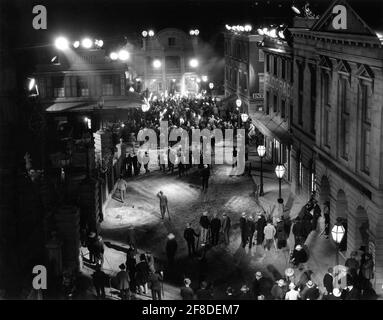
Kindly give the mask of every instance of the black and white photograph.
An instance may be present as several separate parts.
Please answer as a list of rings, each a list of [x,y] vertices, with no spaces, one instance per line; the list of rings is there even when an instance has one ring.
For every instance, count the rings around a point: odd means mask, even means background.
[[[306,300],[383,300],[383,0],[0,0],[0,300],[129,300],[121,305],[135,307],[138,313],[151,319],[196,316],[223,315],[244,318],[243,299],[252,301],[249,307],[265,303],[258,300],[300,300],[299,305],[309,304]]]

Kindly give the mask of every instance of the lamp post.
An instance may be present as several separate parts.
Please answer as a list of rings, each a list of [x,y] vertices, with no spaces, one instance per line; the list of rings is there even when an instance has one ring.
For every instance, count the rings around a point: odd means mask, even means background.
[[[280,164],[276,166],[275,171],[276,175],[279,180],[279,197],[278,202],[282,203],[283,201],[281,194],[281,182],[283,177],[285,173],[285,166]]]
[[[258,157],[259,155],[261,163],[260,178],[260,187],[259,196],[263,196],[264,195],[263,184],[263,167],[262,160],[265,154],[266,150],[265,146],[263,145],[259,145],[257,149]]]
[[[333,227],[331,231],[332,237],[334,241],[336,244],[336,265],[339,265],[339,247],[342,240],[345,234],[345,229],[341,223],[340,221],[337,221]]]

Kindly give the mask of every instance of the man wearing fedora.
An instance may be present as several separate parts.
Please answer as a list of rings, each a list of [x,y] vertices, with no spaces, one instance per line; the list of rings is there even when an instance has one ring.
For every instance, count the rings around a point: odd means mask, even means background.
[[[117,285],[117,289],[120,290],[120,296],[122,300],[126,300],[129,298],[130,278],[128,272],[127,273],[125,264],[121,264],[119,267],[120,271],[117,273],[116,277]]]
[[[226,213],[223,214],[222,225],[222,230],[225,243],[227,246],[229,243],[229,234],[231,226],[231,220]]]
[[[271,290],[271,294],[274,300],[284,300],[286,293],[287,289],[286,291],[285,281],[283,279],[279,279],[274,285]]]
[[[240,222],[241,238],[241,242],[242,248],[246,248],[245,247],[247,243],[249,234],[248,225],[245,212],[243,212],[240,219],[239,224]]]
[[[316,300],[318,299],[320,294],[319,291],[319,290],[312,280],[308,280],[304,288],[301,290],[300,295],[302,300]]]

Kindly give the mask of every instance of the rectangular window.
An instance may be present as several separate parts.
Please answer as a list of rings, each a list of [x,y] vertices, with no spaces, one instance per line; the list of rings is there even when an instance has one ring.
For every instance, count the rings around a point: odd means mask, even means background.
[[[53,96],[57,98],[64,97],[65,97],[64,82],[64,77],[53,77]]]
[[[79,77],[77,79],[77,91],[78,89],[77,96],[80,97],[85,97],[89,96],[89,91],[88,80],[87,78]]]
[[[176,44],[176,38],[172,37],[169,37],[168,40],[168,44],[169,48],[171,46],[175,46]]]
[[[284,118],[286,117],[286,103],[284,99],[282,99],[281,102],[281,117]]]
[[[341,78],[338,84],[338,108],[341,112],[340,119],[340,149],[342,158],[347,160],[348,158],[350,134],[349,129],[349,116],[347,100],[347,88],[348,86],[347,79]]]
[[[274,76],[278,76],[278,57],[276,56],[273,57],[274,61],[273,68],[273,72]]]
[[[284,81],[286,77],[286,60],[282,58],[281,63],[281,76]]]
[[[104,95],[109,96],[114,95],[114,90],[113,92],[114,87],[113,78],[112,76],[104,76],[102,79],[102,95]]]
[[[311,83],[310,88],[311,86],[310,93],[311,98],[310,101],[310,127],[311,133],[315,134],[315,127],[316,107],[316,82],[317,84],[316,77],[316,69],[315,65],[311,65],[310,68]]]
[[[273,100],[273,110],[275,113],[278,112],[278,96],[275,94],[274,93]]]
[[[269,114],[270,112],[270,92],[268,91],[266,91],[266,114]]]
[[[166,56],[165,59],[165,67],[167,72],[174,73],[180,73],[181,71],[181,61],[180,56]]]
[[[362,83],[359,88],[360,91],[359,96],[360,105],[362,112],[362,122],[361,145],[361,170],[367,174],[369,174],[370,170],[370,155],[371,147],[370,149],[371,141],[371,105],[369,99],[370,94],[371,90],[371,86],[364,83]]]
[[[298,62],[297,61],[298,67],[298,123],[299,125],[303,125],[303,98],[304,80],[304,67],[302,63]]]

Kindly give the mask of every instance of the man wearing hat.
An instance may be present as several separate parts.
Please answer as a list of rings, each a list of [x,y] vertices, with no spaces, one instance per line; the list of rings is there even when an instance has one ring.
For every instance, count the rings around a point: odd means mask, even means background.
[[[256,224],[252,215],[251,214],[248,218],[247,222],[248,226],[248,239],[249,251],[250,253],[252,248],[253,242],[253,238],[256,228]]]
[[[265,214],[260,213],[258,214],[257,227],[257,245],[262,245],[264,240],[264,229],[267,223],[266,224],[266,219],[264,215]]]
[[[264,229],[263,234],[264,232],[265,238],[265,249],[266,251],[270,251],[271,247],[274,246],[275,248],[275,240],[274,238],[276,234],[276,230],[274,226],[274,225],[269,221]]]
[[[201,172],[202,184],[202,191],[208,192],[207,191],[208,187],[208,183],[210,175],[210,169],[208,165],[206,164],[205,163]]]
[[[258,297],[262,295],[265,297],[270,295],[270,287],[272,287],[268,285],[268,280],[262,276],[264,275],[259,271],[257,271],[255,275],[255,278],[252,285],[252,289],[254,298],[258,299]]]
[[[300,293],[302,300],[317,300],[319,297],[319,290],[312,280],[308,280],[305,286]]]
[[[194,292],[192,288],[190,287],[191,283],[191,281],[189,278],[185,278],[184,281],[184,286],[181,288],[180,293],[181,296],[183,300],[193,300],[194,298]]]
[[[105,299],[105,286],[107,285],[108,281],[108,277],[101,269],[101,265],[97,264],[96,267],[96,269],[92,276],[94,285],[96,290],[97,298],[100,298]]]
[[[285,282],[283,279],[279,279],[274,285],[271,290],[271,294],[274,300],[283,300],[285,299],[286,291]]]
[[[129,296],[130,280],[130,278],[128,272],[125,270],[126,268],[124,264],[121,264],[119,267],[120,271],[117,273],[116,277],[117,285],[117,289],[120,290],[120,296],[122,300],[127,300]]]
[[[89,258],[91,264],[96,263],[95,248],[95,244],[97,240],[95,232],[91,232],[88,236],[87,242],[87,246],[89,253]]]
[[[198,238],[199,236],[194,230],[191,226],[191,224],[189,223],[187,223],[186,228],[184,231],[184,239],[186,240],[188,247],[188,253],[189,257],[193,257],[191,256],[195,254],[195,238]]]
[[[300,244],[296,246],[292,254],[291,262],[297,267],[302,268],[302,263],[303,263],[307,262],[308,258],[307,254],[303,247]]]
[[[333,273],[333,268],[330,267],[325,275],[323,279],[323,284],[328,294],[332,293],[333,289],[333,284],[334,280]]]
[[[326,297],[327,300],[342,300],[341,295],[342,293],[340,288],[334,288],[332,292],[328,295]]]

